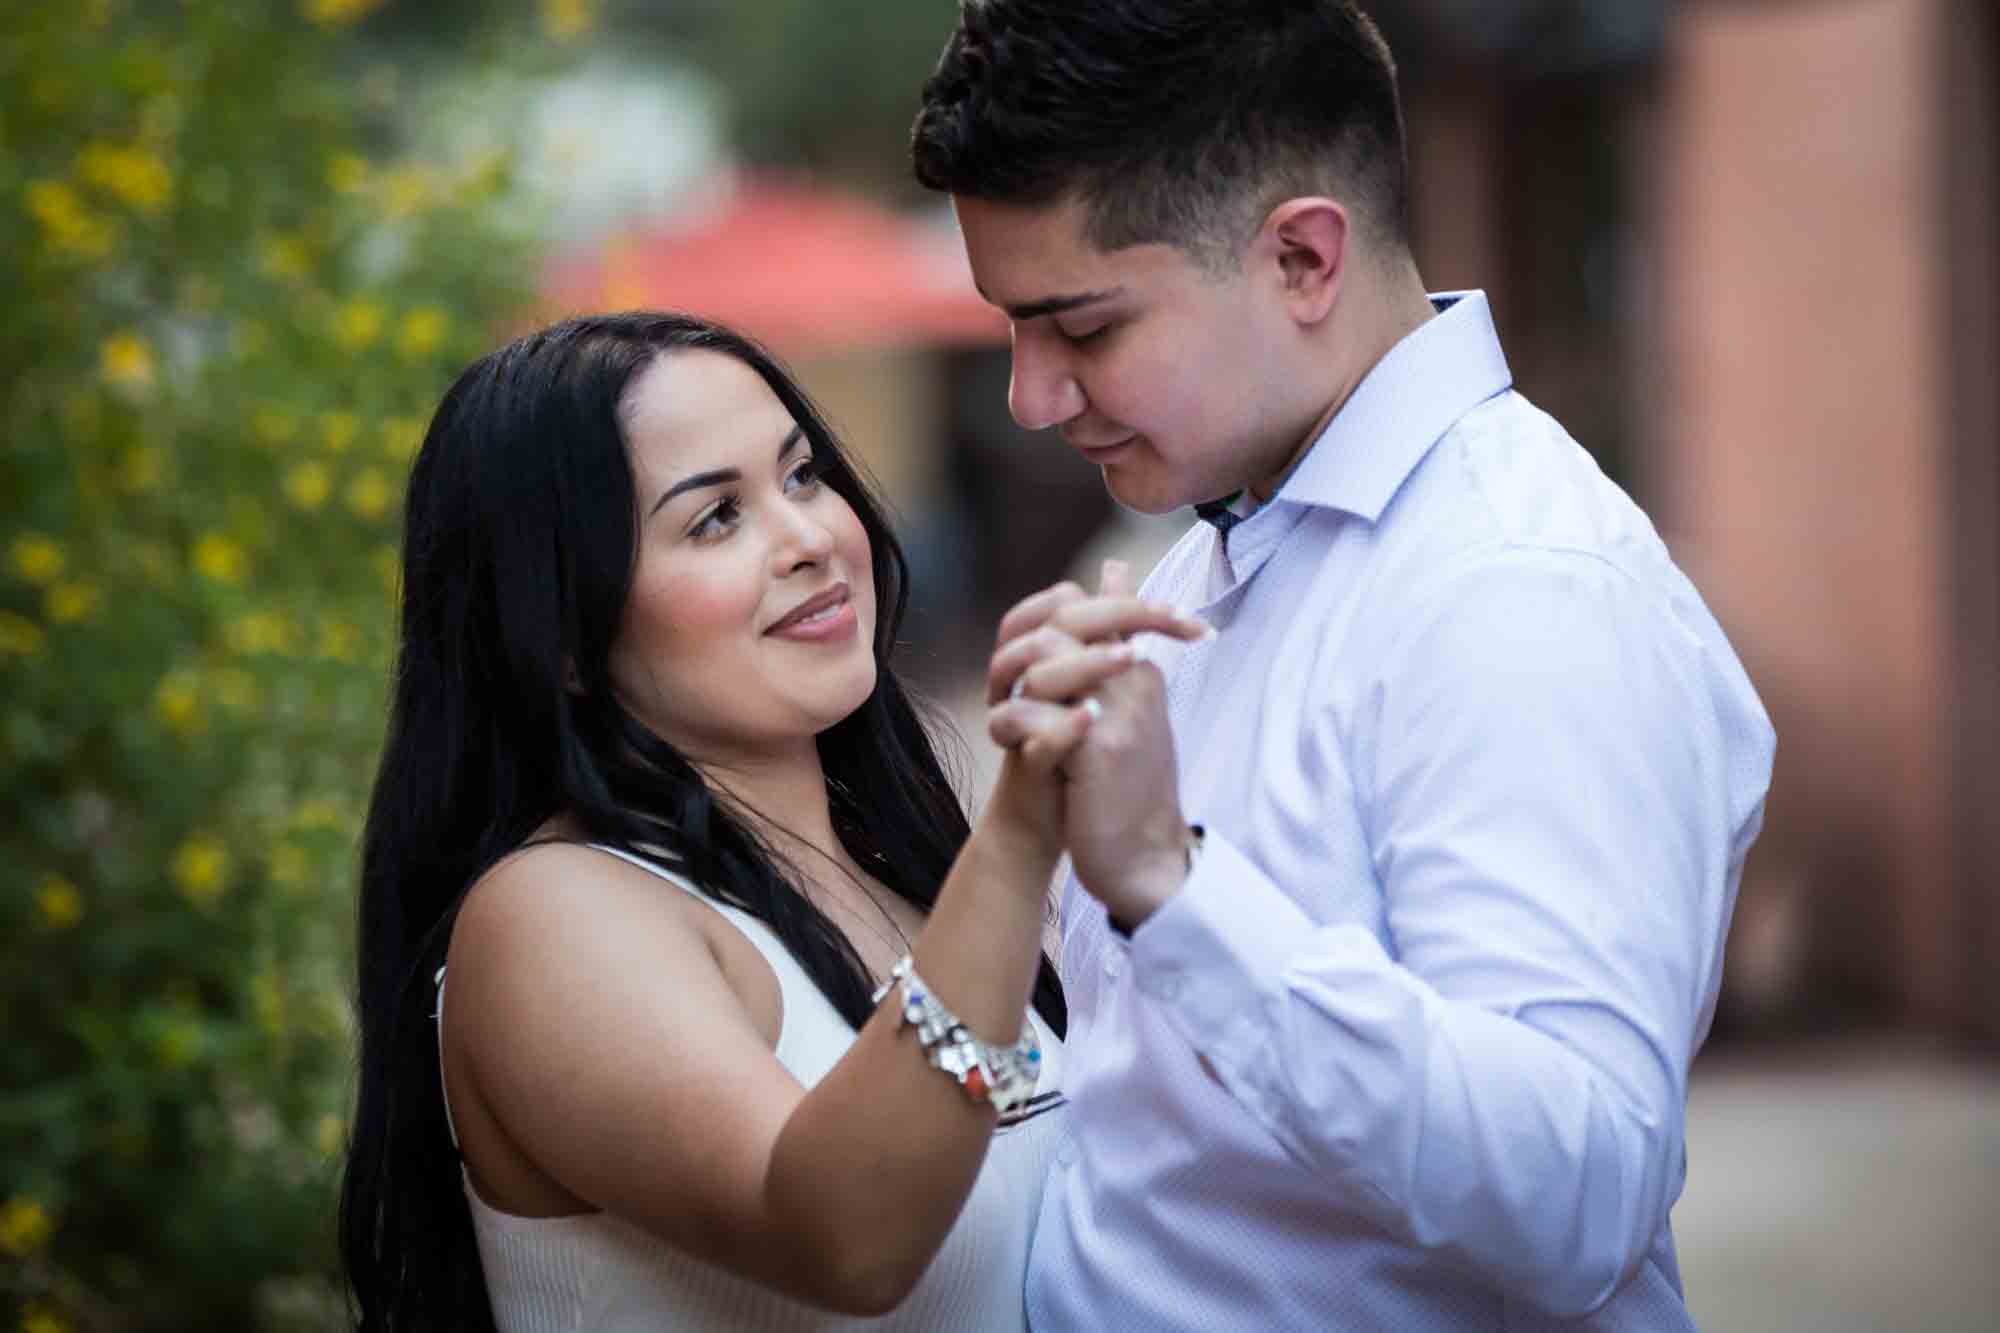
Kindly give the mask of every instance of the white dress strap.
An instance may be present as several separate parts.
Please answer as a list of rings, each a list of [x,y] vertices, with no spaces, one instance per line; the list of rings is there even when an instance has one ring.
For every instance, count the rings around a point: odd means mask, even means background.
[[[432,1018],[436,1027],[440,1082],[440,1088],[450,1139],[455,1150],[461,1149],[452,1114],[444,1068],[443,1032],[444,988],[447,966],[441,965],[434,974],[435,1002]]]

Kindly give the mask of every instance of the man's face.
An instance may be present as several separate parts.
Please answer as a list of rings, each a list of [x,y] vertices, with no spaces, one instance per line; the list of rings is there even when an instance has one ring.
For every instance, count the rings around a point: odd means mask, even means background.
[[[1073,201],[1031,208],[961,197],[954,200],[975,281],[986,300],[1008,314],[1013,326],[1010,411],[1030,431],[1056,427],[1068,444],[1101,468],[1112,496],[1130,508],[1157,514],[1281,477],[1310,423],[1287,405],[1297,394],[1290,368],[1300,343],[1282,297],[1281,274],[1250,264],[1225,273],[1211,273],[1175,246],[1150,242],[1106,253],[1091,244],[1083,231],[1084,209]]]

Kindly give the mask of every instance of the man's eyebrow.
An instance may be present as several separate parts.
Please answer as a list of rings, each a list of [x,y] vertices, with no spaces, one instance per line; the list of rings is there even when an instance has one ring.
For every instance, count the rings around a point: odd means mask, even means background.
[[[733,467],[694,474],[676,483],[665,491],[648,512],[648,518],[676,496],[691,490],[731,483],[741,480],[741,472]],[[803,428],[795,424],[782,441],[776,456],[780,462],[793,450],[804,437]]]
[[[1123,293],[1123,287],[1051,297],[1040,300],[1002,308],[1011,320],[1023,322],[1044,316],[1058,314],[1113,298]]]

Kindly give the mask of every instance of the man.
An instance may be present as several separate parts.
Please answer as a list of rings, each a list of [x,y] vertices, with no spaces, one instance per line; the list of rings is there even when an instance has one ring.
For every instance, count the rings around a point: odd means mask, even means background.
[[[1141,595],[1199,613],[1220,632],[1212,642],[1145,646],[1146,661],[1083,699],[1066,687],[1078,657],[1133,623],[1130,599],[1061,587],[1028,600],[1004,622],[991,680],[997,740],[1024,709],[1071,706],[1092,714],[1088,739],[1071,760],[1067,828],[1075,875],[1063,888],[1071,1140],[1050,1180],[1030,1267],[1029,1314],[1039,1329],[1690,1329],[1667,1216],[1684,1180],[1687,1069],[1710,1024],[1731,903],[1762,813],[1774,743],[1768,720],[1725,638],[1642,514],[1556,423],[1516,394],[1482,293],[1427,297],[1407,243],[1402,125],[1391,55],[1367,17],[1336,0],[963,0],[959,23],[924,94],[912,141],[918,179],[953,196],[976,281],[1013,322],[1012,414],[1096,461],[1117,500],[1153,513],[1193,503],[1204,517],[1155,569]]]

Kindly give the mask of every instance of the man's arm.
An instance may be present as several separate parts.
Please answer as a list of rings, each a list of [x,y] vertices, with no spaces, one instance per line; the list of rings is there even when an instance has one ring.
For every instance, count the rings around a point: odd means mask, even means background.
[[[1151,912],[1141,889],[1123,915],[1146,918],[1132,939],[1135,978],[1241,1104],[1353,1211],[1554,1315],[1580,1315],[1606,1302],[1646,1255],[1682,1182],[1685,1075],[1713,988],[1731,896],[1768,773],[1769,725],[1732,738],[1716,709],[1699,642],[1621,573],[1584,554],[1511,552],[1452,582],[1414,617],[1357,714],[1323,730],[1354,776],[1386,911],[1391,950],[1360,925],[1321,927],[1224,838],[1213,836],[1180,890]],[[1103,892],[1115,917],[1122,885]]]

